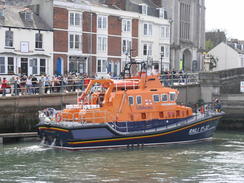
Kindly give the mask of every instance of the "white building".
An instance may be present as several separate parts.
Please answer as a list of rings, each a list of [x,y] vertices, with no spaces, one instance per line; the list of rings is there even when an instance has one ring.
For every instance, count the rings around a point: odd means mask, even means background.
[[[212,70],[215,71],[224,70],[236,68],[244,67],[244,52],[239,50],[240,49],[235,49],[231,47],[225,43],[221,42],[223,43],[218,44],[218,45],[208,52],[208,54],[213,56],[218,59],[218,60],[216,67]]]
[[[52,64],[53,40],[53,33],[50,27],[46,25],[46,23],[40,19],[40,17],[34,13],[31,9],[27,8],[23,8],[14,6],[8,6],[2,5],[0,8],[0,61],[0,76],[9,77],[13,75],[34,75],[53,74]]]

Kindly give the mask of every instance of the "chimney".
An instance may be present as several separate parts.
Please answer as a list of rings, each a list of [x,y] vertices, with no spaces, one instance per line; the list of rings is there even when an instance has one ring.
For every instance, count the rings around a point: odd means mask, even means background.
[[[151,0],[154,4],[160,7],[162,7],[162,0]]]

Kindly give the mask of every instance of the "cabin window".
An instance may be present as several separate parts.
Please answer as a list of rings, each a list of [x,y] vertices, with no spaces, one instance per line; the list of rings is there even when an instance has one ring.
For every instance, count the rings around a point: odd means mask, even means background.
[[[153,101],[155,102],[159,102],[160,101],[159,96],[160,95],[153,95]]]
[[[180,111],[178,109],[176,112],[176,116],[179,117],[180,117]]]
[[[164,112],[159,112],[159,116],[160,118],[164,118]]]
[[[146,119],[146,113],[141,113],[141,117],[142,119]]]
[[[170,101],[175,101],[176,97],[176,94],[174,93],[170,93]]]
[[[167,102],[168,100],[168,95],[166,94],[162,94],[162,100],[163,102]]]
[[[129,104],[132,105],[134,104],[134,97],[133,96],[129,96],[128,98],[129,100]]]
[[[142,97],[141,96],[137,96],[136,99],[137,104],[142,104]]]

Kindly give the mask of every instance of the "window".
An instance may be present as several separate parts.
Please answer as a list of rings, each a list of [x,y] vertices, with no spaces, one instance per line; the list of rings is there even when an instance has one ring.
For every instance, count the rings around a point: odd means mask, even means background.
[[[127,40],[125,38],[122,42],[123,46],[122,44],[122,53],[125,54],[129,55],[130,54],[131,44],[131,40]]]
[[[162,94],[162,100],[163,102],[167,102],[168,100],[168,95],[166,94]]]
[[[46,59],[40,59],[40,75],[46,74]]]
[[[70,49],[74,49],[79,50],[81,49],[81,35],[77,34],[70,34],[69,39],[69,41]]]
[[[24,12],[26,22],[27,21],[31,21],[32,19],[32,12]]]
[[[152,44],[147,44],[147,43],[143,45],[143,55],[146,56],[152,56]]]
[[[134,104],[134,97],[133,96],[129,96],[128,98],[129,100],[129,104],[132,105]]]
[[[136,101],[138,105],[141,104],[142,104],[142,97],[140,96],[136,96]]]
[[[131,30],[131,20],[129,20],[123,19],[122,24],[122,31],[125,32],[130,32]]]
[[[165,38],[165,26],[161,26],[160,29],[160,36],[161,38]]]
[[[191,5],[186,3],[181,2],[180,5],[180,38],[184,40],[189,40],[190,38],[190,32],[191,16]]]
[[[144,35],[149,36],[153,35],[152,34],[152,24],[148,23],[144,23],[143,28],[144,32],[143,30],[144,34]]]
[[[165,17],[165,13],[164,8],[160,8],[158,9],[159,13],[159,17],[161,18],[164,18]]]
[[[147,15],[148,11],[148,6],[146,4],[142,4],[141,7],[142,11],[141,9],[142,14]]]
[[[8,74],[14,74],[14,58],[12,57],[8,57]]]
[[[43,47],[43,35],[40,33],[36,33],[35,36],[35,48],[42,49]]]
[[[164,46],[161,46],[160,49],[160,54],[163,59],[165,56],[165,51]]]
[[[6,31],[5,34],[5,46],[9,47],[13,47],[13,31]]]
[[[0,16],[4,16],[4,8],[0,8]]]
[[[32,58],[34,59],[30,59],[30,67],[32,67],[32,74],[38,74],[38,69],[37,62],[37,58]]]
[[[107,71],[107,61],[103,59],[98,59],[97,62],[97,72],[100,73],[106,73]]]
[[[160,29],[160,37],[163,39],[169,39],[170,37],[170,27],[168,26],[161,26]]]
[[[100,52],[107,52],[107,37],[103,36],[98,36],[97,41],[97,51]]]
[[[80,26],[81,24],[82,15],[79,13],[70,13],[70,25],[73,26]]]
[[[97,28],[100,29],[107,29],[107,17],[105,16],[98,16],[97,19]]]
[[[175,101],[176,99],[176,94],[174,93],[170,93],[170,101]]]
[[[1,74],[5,74],[5,57],[0,57],[0,72]]]
[[[159,96],[160,95],[153,95],[153,101],[155,102],[159,102],[160,101]]]

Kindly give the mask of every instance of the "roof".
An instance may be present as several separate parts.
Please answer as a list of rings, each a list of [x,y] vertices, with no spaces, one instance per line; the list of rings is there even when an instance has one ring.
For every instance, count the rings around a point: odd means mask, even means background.
[[[37,15],[30,9],[25,7],[9,6],[5,6],[4,15],[5,16],[0,19],[0,26],[13,27],[27,28],[34,29],[47,30],[51,30],[51,28]],[[25,17],[25,12],[30,13],[31,13],[32,18],[30,20],[26,20]]]
[[[81,3],[88,5],[96,6],[101,7],[105,7],[113,9],[117,9],[134,12],[140,13],[141,11],[140,5],[143,4],[147,4],[148,6],[148,14],[149,16],[153,16],[158,17],[158,11],[155,9],[160,8],[150,0],[123,0],[125,4],[123,5],[126,5],[122,8],[118,5],[114,4],[115,5],[106,5],[106,0],[60,0],[58,1],[66,2]],[[117,3],[119,4],[123,4],[122,1],[117,0]]]

